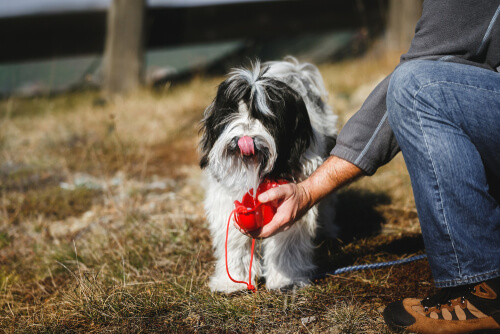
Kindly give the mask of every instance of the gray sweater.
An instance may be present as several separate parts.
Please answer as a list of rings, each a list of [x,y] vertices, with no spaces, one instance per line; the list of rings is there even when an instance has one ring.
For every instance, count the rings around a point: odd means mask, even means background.
[[[420,59],[454,62],[472,65],[499,72],[500,68],[500,0],[424,0],[422,18],[417,23],[415,34],[408,52],[401,56],[400,64],[411,60]],[[386,109],[386,96],[391,74],[374,89],[360,109],[346,124],[341,131],[337,139],[337,143],[331,153],[356,165],[370,176],[381,166],[389,162],[400,150],[392,131],[388,123]]]

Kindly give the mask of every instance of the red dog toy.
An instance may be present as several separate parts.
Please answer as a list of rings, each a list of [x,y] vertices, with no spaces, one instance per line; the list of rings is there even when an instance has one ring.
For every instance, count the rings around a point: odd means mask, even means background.
[[[237,201],[234,202],[235,206],[235,221],[241,228],[247,232],[259,229],[271,221],[277,209],[277,205],[273,205],[276,203],[260,203],[257,198],[262,193],[272,188],[278,187],[281,184],[287,183],[283,180],[273,181],[266,179],[258,186],[256,195],[253,197],[253,188],[245,194],[241,202]]]
[[[252,238],[252,243],[250,264],[249,273],[249,282],[239,281],[233,279],[229,273],[227,261],[227,245],[230,221],[233,214],[235,215],[235,221],[241,228],[247,232],[261,228],[272,220],[277,209],[277,204],[272,202],[270,203],[260,203],[257,198],[260,194],[270,189],[278,186],[287,182],[283,180],[274,181],[266,179],[259,185],[255,196],[253,196],[253,189],[252,189],[244,195],[241,202],[237,201],[234,202],[235,208],[231,213],[228,220],[226,235],[225,251],[226,269],[228,276],[233,282],[246,284],[248,289],[254,292],[256,291],[255,287],[251,284],[251,272],[255,242],[255,239]]]

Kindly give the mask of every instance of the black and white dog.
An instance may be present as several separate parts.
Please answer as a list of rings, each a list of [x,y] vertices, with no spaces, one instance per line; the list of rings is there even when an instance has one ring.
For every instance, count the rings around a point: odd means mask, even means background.
[[[315,66],[307,63],[300,64],[296,59],[289,57],[282,61],[262,63],[256,61],[250,69],[234,69],[227,79],[220,84],[215,99],[205,111],[201,129],[202,135],[199,149],[201,156],[200,167],[204,169],[207,182],[205,208],[211,231],[217,262],[215,272],[209,284],[212,291],[231,292],[245,288],[242,284],[233,283],[227,276],[225,264],[225,249],[226,223],[236,200],[240,200],[249,189],[256,189],[263,178],[284,179],[290,182],[298,182],[309,176],[327,157],[334,144],[336,136],[336,118],[327,104],[327,94],[321,75]],[[324,199],[321,207],[314,207],[288,230],[262,241],[259,259],[253,263],[252,274],[265,278],[267,289],[277,289],[292,285],[302,286],[308,284],[308,278],[315,267],[313,263],[313,242],[319,221],[333,226],[335,196]],[[250,258],[251,239],[241,233],[231,224],[228,245],[228,265],[231,276],[247,280]]]

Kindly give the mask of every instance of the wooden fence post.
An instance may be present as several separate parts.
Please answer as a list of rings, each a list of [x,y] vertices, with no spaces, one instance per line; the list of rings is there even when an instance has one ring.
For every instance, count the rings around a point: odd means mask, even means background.
[[[422,13],[422,6],[423,0],[389,0],[389,6],[386,33],[386,44],[389,49],[400,51],[407,51],[414,35],[415,27]]]
[[[108,11],[106,40],[103,64],[103,88],[106,93],[126,93],[138,88],[142,82],[143,70],[143,33],[144,22],[145,0],[113,0]]]

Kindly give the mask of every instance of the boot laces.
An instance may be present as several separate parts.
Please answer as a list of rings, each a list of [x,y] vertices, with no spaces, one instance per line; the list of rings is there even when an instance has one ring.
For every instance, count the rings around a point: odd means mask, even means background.
[[[460,302],[463,304],[465,301],[465,296],[468,292],[476,290],[473,286],[460,286],[458,287],[454,287],[441,289],[439,292],[432,296],[426,298],[421,301],[421,305],[425,308],[424,309],[426,313],[430,308],[434,307],[440,310],[442,305],[449,304],[451,307],[452,303],[451,301],[457,298],[461,298]]]

